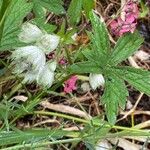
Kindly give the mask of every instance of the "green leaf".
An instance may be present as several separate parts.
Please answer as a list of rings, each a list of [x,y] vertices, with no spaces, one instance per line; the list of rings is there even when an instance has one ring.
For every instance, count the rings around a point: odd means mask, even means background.
[[[108,123],[100,119],[99,115],[98,117],[92,118],[91,123],[86,125],[82,131],[80,133],[82,134],[80,135],[83,140],[83,141],[88,149],[90,150],[94,150],[95,148],[95,146],[99,140],[100,143],[100,140],[104,139],[107,135],[109,131],[111,128]],[[94,126],[94,123],[101,124],[99,127]],[[86,136],[85,137],[85,132],[88,135]]]
[[[68,9],[67,14],[69,18],[69,23],[72,25],[76,25],[80,20],[82,8],[82,0],[72,0],[70,4]]]
[[[120,78],[113,74],[110,74],[110,77],[107,77],[105,86],[105,90],[101,100],[102,100],[102,102],[105,106],[106,115],[109,123],[111,124],[115,124],[116,120],[116,117],[118,112],[118,108],[119,106],[123,108],[124,109],[126,101],[126,97],[128,96],[128,92],[125,85],[124,81],[120,79]]]
[[[58,14],[62,14],[66,12],[65,11],[62,5],[63,5],[63,1],[61,0],[36,0],[38,4],[39,4],[51,12],[52,12],[58,15]]]
[[[39,4],[39,0],[33,0],[33,5],[34,3],[33,7],[33,11],[36,17],[38,18],[42,18],[46,17],[46,12],[45,8],[41,5]]]
[[[32,142],[33,144],[33,141],[37,141],[37,140],[39,141],[43,139],[47,139],[47,140],[51,138],[62,137],[62,136],[67,134],[68,132],[61,130],[50,130],[44,129],[40,129],[38,130],[29,130],[22,132],[23,131],[18,132],[14,131],[6,132],[0,132],[0,146],[14,144],[16,144],[24,142]]]
[[[3,20],[4,22],[4,18],[6,14],[5,13],[8,6],[9,6],[10,0],[0,0],[0,25],[1,27]]]
[[[134,87],[138,90],[148,95],[150,95],[150,72],[145,70],[133,68],[131,67],[119,67],[115,69],[115,72],[117,72],[118,76],[119,74],[121,78],[125,80]]]
[[[110,64],[113,65],[115,65],[121,62],[126,59],[130,56],[137,50],[138,50],[138,49],[143,42],[143,39],[138,32],[133,32],[135,33],[129,33],[124,36],[120,38],[119,39],[117,42],[117,43],[112,53],[111,58]]]
[[[1,13],[2,3],[3,5],[3,0],[0,0],[0,11]]]
[[[18,35],[21,24],[25,16],[30,12],[32,8],[32,4],[31,3],[27,3],[26,0],[12,0],[10,6],[7,10],[7,16],[4,23],[3,29],[1,29],[1,37],[0,46],[0,50],[6,50],[14,48],[22,44],[18,41]]]
[[[32,20],[32,23],[36,25],[41,29],[47,32],[48,33],[53,33],[56,29],[57,27],[54,25],[47,23],[45,25],[45,18],[36,18]]]
[[[92,48],[95,53],[95,56],[100,59],[97,59],[105,64],[107,63],[108,58],[110,54],[110,44],[108,34],[108,32],[104,23],[104,22],[101,21],[97,15],[96,16],[93,12],[91,13],[90,14],[90,19],[92,24],[93,30],[93,34],[89,35],[91,36],[92,46]]]
[[[94,9],[95,4],[94,0],[90,0],[86,1],[88,0],[83,0],[83,8],[87,18],[89,18],[89,14],[91,10],[92,12],[93,7]]]
[[[82,62],[74,64],[69,67],[68,66],[68,71],[73,74],[74,73],[82,74],[83,73],[101,73],[102,69],[101,71],[100,67],[96,66],[98,65],[92,62],[86,61],[84,62]]]

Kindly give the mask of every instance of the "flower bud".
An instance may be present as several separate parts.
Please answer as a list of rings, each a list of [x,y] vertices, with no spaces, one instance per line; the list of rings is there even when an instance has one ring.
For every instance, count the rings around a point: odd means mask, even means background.
[[[97,90],[95,89],[99,87],[99,86],[103,86],[105,82],[104,78],[102,74],[90,74],[89,79],[90,84],[93,90]]]

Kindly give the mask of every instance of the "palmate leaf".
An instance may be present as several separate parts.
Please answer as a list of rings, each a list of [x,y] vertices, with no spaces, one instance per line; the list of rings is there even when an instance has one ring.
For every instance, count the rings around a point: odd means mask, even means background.
[[[118,67],[114,70],[119,76],[120,74],[120,78],[124,79],[126,81],[131,85],[137,89],[138,90],[148,95],[150,95],[150,72],[145,70],[133,68],[131,67]]]
[[[133,32],[135,33],[129,33],[124,36],[123,36],[118,40],[116,45],[113,51],[112,51],[110,63],[111,65],[115,65],[123,61],[133,54],[141,45],[143,43],[143,39],[138,32]]]
[[[105,108],[106,115],[109,123],[114,124],[116,120],[116,116],[118,112],[118,108],[120,107],[124,109],[126,102],[126,97],[128,96],[128,92],[125,85],[124,81],[119,78],[116,76],[111,74],[106,80],[105,89],[104,93],[102,97],[102,103],[104,104]]]
[[[93,12],[91,13],[90,14],[90,18],[93,29],[93,34],[89,35],[91,36],[92,47],[96,54],[97,54],[97,58],[99,56],[103,58],[104,57],[108,57],[110,53],[110,44],[108,34],[108,32],[104,23],[102,20],[100,20],[98,16],[94,14],[94,12]]]
[[[3,28],[0,29],[1,36],[0,43],[0,50],[6,50],[14,48],[20,45],[21,44],[18,40],[18,38],[17,36],[19,32],[19,29],[24,18],[31,10],[32,9],[32,5],[31,3],[27,3],[26,0],[12,0],[8,9],[7,10],[7,16],[3,24]]]
[[[76,74],[91,73],[101,73],[102,71],[98,65],[93,62],[87,61],[83,62],[81,62],[74,64],[69,67],[68,68],[68,72],[72,74]]]
[[[84,50],[83,53],[88,60],[90,62],[86,62],[75,64],[72,66],[71,66],[69,70],[72,72],[77,73],[102,73],[102,66],[103,68],[106,64],[110,54],[110,44],[107,30],[104,23],[92,12],[90,13],[90,17],[93,29],[93,33],[91,35],[90,33],[91,41],[91,50],[89,49]]]
[[[69,20],[70,24],[73,25],[77,24],[80,20],[82,8],[82,1],[84,0],[71,0],[71,2],[68,9],[67,13]]]

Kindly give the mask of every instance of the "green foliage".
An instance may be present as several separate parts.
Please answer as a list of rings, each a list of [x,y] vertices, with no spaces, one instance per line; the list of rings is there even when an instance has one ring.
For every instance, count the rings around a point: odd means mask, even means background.
[[[54,13],[58,15],[59,14],[61,14],[65,12],[65,11],[62,5],[63,5],[63,1],[61,0],[33,0],[34,6],[34,12],[35,12],[37,16],[42,16],[44,15],[44,11],[43,8],[47,9],[49,11]]]
[[[117,73],[120,77],[121,78],[129,83],[138,90],[148,95],[150,95],[150,72],[145,70],[133,68],[134,67],[117,67],[119,68],[115,68],[114,71],[117,72]]]
[[[100,118],[98,117],[96,117],[92,119],[90,124],[86,125],[83,131],[81,131],[81,135],[80,135],[83,140],[83,141],[88,149],[90,150],[94,150],[95,148],[95,146],[97,143],[98,142],[106,137],[111,128],[110,127],[107,122],[100,120]],[[100,124],[102,125],[98,127],[96,127],[94,125],[95,121],[96,122]],[[87,134],[85,137],[85,133]]]
[[[94,0],[90,0],[86,1],[88,0],[83,0],[83,9],[88,19],[89,17],[89,12],[94,8],[95,4]]]
[[[3,14],[3,18],[0,23],[0,50],[6,50],[14,48],[20,45],[21,44],[18,40],[18,35],[21,24],[25,16],[30,12],[32,8],[32,4],[31,3],[27,3],[26,0],[12,0],[10,4],[6,9],[5,13]]]
[[[75,0],[72,0],[68,10],[68,15],[70,24],[77,24],[79,21],[81,16],[82,6],[82,0],[77,0],[79,1]]]
[[[43,6],[39,4],[39,0],[33,0],[33,11],[37,19],[38,18],[45,18],[46,14],[46,10]]]
[[[89,1],[85,0],[72,0],[68,9],[67,14],[68,15],[69,23],[72,25],[77,25],[75,24],[79,23],[81,16],[82,8],[85,12],[85,14],[88,19],[89,17],[89,13],[94,7],[94,0],[87,0]]]
[[[39,142],[45,140],[50,140],[52,138],[59,138],[67,134],[68,133],[67,131],[63,131],[58,129],[58,130],[39,129],[31,129],[33,130],[21,131],[16,131],[4,132],[0,132],[0,137],[1,135],[0,142],[0,146],[14,144],[21,144],[25,143],[24,144],[29,142],[33,143],[37,141]]]
[[[47,33],[51,33],[55,31],[57,27],[54,25],[48,24],[50,23],[45,23],[45,18],[36,18],[32,20],[32,23],[38,26],[39,28],[40,26],[40,30],[41,29],[47,32]]]
[[[138,32],[134,32],[131,36],[131,33],[129,33],[124,36],[120,38],[119,39],[117,42],[116,46],[115,46],[113,51],[112,51],[110,63],[112,66],[112,64],[115,65],[121,62],[126,59],[130,56],[140,47],[141,43],[143,43],[143,38],[141,38],[140,34]]]
[[[0,0],[0,11],[2,6],[3,0]]]
[[[131,55],[139,48],[143,41],[143,39],[139,34],[138,32],[133,33],[129,33],[122,37],[118,40],[116,45],[113,50],[111,50],[109,40],[108,33],[105,25],[94,13],[90,14],[90,18],[92,25],[93,29],[93,33],[91,34],[90,32],[91,43],[90,48],[87,49],[83,51],[83,53],[88,60],[88,61],[79,62],[74,64],[69,67],[68,71],[73,74],[74,73],[99,73],[103,74],[106,80],[106,82],[103,96],[102,97],[102,101],[104,105],[106,113],[107,118],[109,122],[109,123],[114,124],[116,120],[116,116],[118,111],[119,106],[123,109],[124,109],[126,101],[126,97],[128,96],[128,92],[124,82],[124,80],[131,84],[132,86],[148,95],[150,95],[150,84],[149,80],[150,76],[150,72],[141,69],[137,69],[129,67],[119,67],[115,66],[119,63],[120,63],[126,59]]]
[[[98,65],[93,62],[87,61],[83,62],[81,62],[74,64],[73,65],[69,67],[68,71],[71,73],[80,73],[78,74],[87,73],[101,73],[101,70],[99,66],[96,66]]]
[[[125,108],[126,98],[128,96],[128,92],[125,86],[125,85],[124,81],[119,78],[115,75],[110,74],[110,77],[106,78],[105,90],[101,100],[105,107],[107,117],[109,122],[113,124],[115,124],[116,117],[118,110],[118,106],[119,106],[123,109]]]

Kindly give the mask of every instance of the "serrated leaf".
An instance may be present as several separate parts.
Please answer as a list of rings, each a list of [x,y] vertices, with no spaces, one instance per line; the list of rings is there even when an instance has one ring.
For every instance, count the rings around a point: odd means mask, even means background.
[[[76,25],[80,20],[82,8],[82,0],[72,0],[69,6],[67,13],[68,17],[69,17],[69,21],[71,25]]]
[[[110,63],[111,65],[115,65],[125,60],[130,56],[137,50],[138,50],[138,49],[143,42],[143,39],[138,32],[133,32],[135,33],[129,33],[124,36],[120,38],[119,39],[117,42],[117,43],[113,51],[112,51]]]
[[[90,0],[86,1],[88,0],[83,0],[83,8],[87,18],[89,18],[89,12],[93,9],[95,5],[95,1],[94,0]]]
[[[110,43],[109,41],[108,32],[104,23],[104,22],[101,21],[99,17],[92,12],[91,14],[90,12],[90,19],[92,24],[93,30],[93,34],[91,34],[91,38],[93,46],[94,51],[97,51],[97,55],[101,56],[103,58],[109,55],[110,51]]]
[[[17,34],[18,35],[21,24],[25,16],[29,13],[32,8],[32,4],[31,3],[27,3],[26,0],[12,0],[10,6],[7,10],[7,16],[4,23],[3,29],[1,29],[1,33],[0,50],[4,50],[11,49],[15,47],[20,46],[21,44],[18,40]]]
[[[80,74],[85,73],[101,73],[102,69],[101,71],[100,67],[95,64],[96,63],[86,61],[84,62],[82,62],[74,64],[69,67],[68,68],[68,72],[72,73],[76,73]]]
[[[119,77],[125,80],[134,87],[138,90],[148,95],[150,95],[150,72],[145,70],[133,68],[131,67],[119,67],[115,69],[115,72],[117,72],[117,74],[121,76]]]
[[[66,12],[65,11],[62,5],[63,5],[63,1],[61,0],[37,0],[38,3],[45,8],[51,12],[52,12],[58,15],[58,14],[62,14]]]
[[[126,99],[127,95],[128,97],[128,92],[125,86],[124,81],[120,79],[120,78],[115,75],[111,74],[111,76],[106,79],[105,90],[101,100],[102,100],[102,102],[105,106],[106,115],[109,123],[114,124],[115,124],[116,118],[118,111],[119,106],[123,108],[125,107]]]
[[[38,18],[42,18],[46,17],[46,12],[45,8],[41,5],[39,4],[39,0],[33,0],[33,11],[36,17]]]
[[[6,10],[9,5],[10,1],[11,0],[0,0],[0,6],[1,4],[0,13],[0,25],[1,27],[3,20],[4,22],[5,12]]]
[[[96,148],[94,148],[97,142],[105,138],[107,134],[111,128],[107,122],[100,120],[100,118],[98,117],[96,118],[92,118],[91,123],[85,126],[83,131],[79,132],[81,133],[81,137],[84,136],[85,133],[88,134],[87,136],[82,138],[83,140],[83,141],[88,149],[94,150]],[[98,126],[100,127],[95,127],[94,124],[95,122],[102,125]]]
[[[41,29],[47,32],[47,33],[51,33],[55,31],[57,27],[54,25],[47,23],[45,25],[45,18],[36,18],[32,20],[32,23],[36,25]]]

